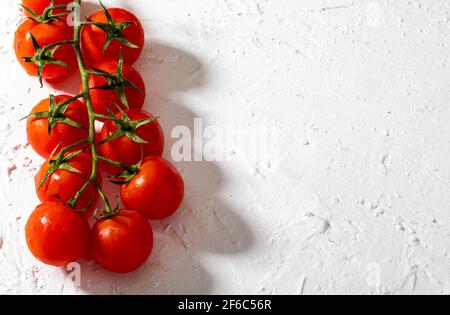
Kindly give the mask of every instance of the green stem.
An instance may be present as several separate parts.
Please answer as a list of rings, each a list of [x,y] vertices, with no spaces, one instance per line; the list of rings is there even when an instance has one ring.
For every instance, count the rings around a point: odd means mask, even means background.
[[[76,194],[68,203],[72,208],[75,208],[76,205],[79,200],[87,189],[91,184],[93,181],[90,179],[88,179],[82,187]]]
[[[106,72],[91,71],[87,71],[87,74],[93,76],[99,76],[111,78],[114,78],[114,75],[110,74]]]
[[[102,156],[98,156],[98,159],[102,161],[106,162],[115,166],[117,166],[125,170],[133,172],[137,171],[138,169],[137,167],[128,165],[117,161],[112,160]]]
[[[111,206],[108,199],[107,198],[104,193],[99,184],[97,180],[94,180],[94,184],[100,197],[102,200],[105,206],[105,209],[104,214],[108,214],[107,215],[115,213]]]
[[[72,40],[67,40],[59,42],[50,44],[45,46],[45,49],[42,49],[43,53],[41,51],[41,56],[44,56],[44,53],[51,49],[52,48],[61,46],[66,45],[73,45],[74,43],[74,41]]]
[[[95,118],[98,119],[110,120],[116,122],[116,123],[120,123],[122,120],[119,118],[105,115],[99,114],[95,114]]]
[[[89,141],[90,140],[86,138],[78,141],[66,147],[65,147],[58,153],[56,161],[59,163],[61,163],[61,161],[64,157],[66,153],[70,151],[72,149],[80,145]]]
[[[78,94],[58,104],[55,108],[53,112],[54,113],[59,112],[60,109],[65,106],[79,99],[84,97],[84,94]]]
[[[89,134],[88,141],[91,147],[92,161],[92,170],[91,175],[82,188],[77,193],[71,201],[71,205],[74,206],[92,182],[95,185],[105,205],[105,212],[108,214],[112,212],[109,202],[99,185],[97,181],[97,170],[99,158],[95,141],[95,127],[96,115],[93,108],[90,93],[89,83],[88,82],[89,74],[82,56],[80,41],[81,31],[83,26],[80,20],[79,11],[78,9],[76,12],[74,27],[74,36],[73,43],[80,71],[82,84],[82,94],[85,101],[89,119]],[[76,0],[75,2],[80,9],[81,4],[81,0]]]
[[[68,13],[64,13],[56,15],[49,15],[51,14],[53,10],[62,9],[67,9],[67,5],[57,5],[55,6],[50,6],[45,9],[41,15],[43,20],[47,20],[50,18],[54,18],[56,17],[68,15]]]

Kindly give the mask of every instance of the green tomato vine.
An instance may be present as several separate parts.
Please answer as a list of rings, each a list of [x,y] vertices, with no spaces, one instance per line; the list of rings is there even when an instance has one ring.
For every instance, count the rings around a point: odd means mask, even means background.
[[[125,87],[137,88],[133,83],[125,79],[122,74],[123,64],[123,59],[121,54],[116,73],[112,74],[92,67],[88,68],[83,58],[80,40],[83,26],[88,25],[94,25],[104,31],[107,36],[103,49],[106,50],[111,41],[116,40],[131,48],[140,48],[127,40],[122,33],[126,28],[135,22],[127,22],[115,23],[105,6],[100,2],[103,11],[107,19],[106,23],[95,22],[91,21],[82,22],[80,16],[81,0],[75,0],[75,5],[71,6],[72,13],[53,14],[53,9],[69,9],[65,6],[53,6],[53,0],[41,16],[27,7],[23,8],[31,14],[33,20],[40,23],[49,23],[62,17],[73,18],[73,40],[68,40],[52,44],[41,48],[32,34],[30,34],[35,51],[35,56],[23,58],[27,62],[31,62],[37,65],[39,81],[43,84],[42,71],[46,64],[56,64],[61,66],[68,67],[65,63],[52,57],[54,52],[63,45],[73,45],[81,78],[82,93],[56,105],[54,96],[50,95],[50,107],[48,112],[34,113],[25,118],[39,117],[48,119],[49,135],[55,123],[64,123],[77,128],[85,128],[64,116],[65,111],[70,103],[78,99],[82,98],[86,107],[89,125],[88,130],[89,134],[88,138],[79,141],[61,149],[57,155],[58,146],[51,155],[50,162],[51,166],[40,184],[42,186],[52,173],[59,169],[63,169],[72,172],[79,171],[68,166],[70,159],[79,154],[81,150],[70,153],[72,149],[82,144],[89,144],[92,160],[92,171],[85,183],[73,197],[66,204],[74,209],[77,203],[92,183],[96,187],[98,194],[104,205],[104,209],[99,217],[101,218],[114,216],[119,210],[119,206],[113,207],[103,191],[97,179],[99,162],[102,161],[119,167],[125,171],[111,178],[112,183],[120,184],[129,181],[138,170],[139,165],[126,165],[99,155],[97,146],[113,140],[119,137],[126,136],[138,143],[148,143],[135,133],[136,129],[153,121],[158,118],[145,119],[138,121],[132,121],[118,105],[118,109],[123,116],[119,119],[111,110],[108,116],[95,113],[91,99],[90,91],[94,89],[106,89],[115,91],[124,105],[128,109],[128,101],[124,91]],[[96,120],[112,120],[118,125],[118,131],[100,144],[96,144],[96,137],[95,124]],[[107,81],[107,85],[91,88],[89,84],[89,77],[94,75],[104,77]],[[87,211],[90,206],[80,211]]]

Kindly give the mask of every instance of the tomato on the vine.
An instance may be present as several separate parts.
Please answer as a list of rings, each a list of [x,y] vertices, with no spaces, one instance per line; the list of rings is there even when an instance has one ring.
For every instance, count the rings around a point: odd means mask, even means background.
[[[118,61],[105,61],[94,65],[91,68],[103,71],[112,76],[109,78],[99,75],[91,75],[88,81],[92,105],[96,113],[104,115],[108,115],[108,109],[114,112],[118,111],[117,105],[123,109],[127,108],[140,109],[143,107],[146,95],[146,90],[144,81],[138,71],[131,66],[124,64],[120,70]]]
[[[35,183],[36,191],[41,202],[54,202],[59,201],[65,204],[70,201],[83,186],[90,177],[92,169],[92,160],[91,155],[84,152],[72,156],[68,161],[62,161],[61,165],[57,165],[55,160],[47,160],[41,167],[35,177]],[[74,206],[76,210],[91,210],[95,207],[98,195],[95,185],[91,183]],[[97,175],[97,182],[101,182],[101,177]]]
[[[98,146],[98,151],[100,155],[109,159],[120,162],[127,165],[135,165],[143,158],[150,156],[162,156],[164,148],[164,135],[158,120],[154,120],[135,129],[135,134],[148,143],[138,143],[125,134],[119,137]],[[99,142],[106,140],[120,130],[128,128],[108,119],[104,124],[100,133],[97,139]],[[123,111],[133,122],[154,118],[153,116],[141,110],[130,110]],[[108,173],[117,174],[122,170],[117,167],[105,162],[100,164]],[[118,113],[117,117],[123,119],[123,113]]]
[[[89,66],[103,60],[119,60],[121,50],[126,64],[134,64],[141,54],[145,43],[144,31],[140,21],[135,15],[125,9],[117,8],[111,8],[106,11],[100,10],[91,15],[88,20],[95,23],[103,23],[103,29],[97,25],[85,25],[82,30],[81,39],[83,54],[85,61]]]
[[[51,0],[22,0],[22,5],[32,10],[38,14],[42,14],[46,8],[50,7]],[[54,0],[53,5],[54,6],[66,5],[66,6],[75,1],[71,0]],[[62,9],[56,9],[52,12],[55,14],[63,13],[66,10]],[[25,15],[32,18],[32,14],[26,11],[25,10]]]
[[[120,212],[112,217],[103,219],[97,221],[92,230],[92,256],[97,263],[102,267],[110,271],[117,273],[128,273],[137,269],[147,261],[153,249],[153,232],[151,227],[147,220],[139,213],[135,211],[124,210],[120,210]]]
[[[184,197],[184,183],[180,174],[172,164],[160,157],[148,157],[142,163],[138,171],[130,181],[121,186],[121,198],[126,208],[138,211],[151,220],[159,220],[167,218],[174,213],[180,206]]]
[[[60,104],[72,98],[66,95],[54,96],[55,103],[52,103],[51,98],[46,99],[42,101],[33,108],[27,122],[27,133],[28,141],[32,147],[38,154],[47,159],[58,145],[59,150],[65,147],[87,138],[89,133],[88,132],[89,120],[86,108],[84,104],[77,100],[71,102],[67,107],[64,112],[57,112],[54,116],[51,112],[51,105]],[[49,121],[53,125],[49,135]],[[85,147],[81,145],[73,149]],[[47,117],[38,117],[46,114]],[[75,126],[78,125],[83,128]]]
[[[72,209],[55,202],[50,203],[45,203],[39,206],[34,210],[29,219],[26,226],[26,238],[27,244],[32,254],[43,263],[56,266],[63,266],[71,262],[77,261],[83,258],[89,257],[90,241],[90,229],[87,221],[83,216]]]
[[[14,48],[17,59],[29,75],[39,77],[40,82],[46,80],[55,83],[69,75],[79,65],[82,83],[80,94],[72,97],[66,95],[52,96],[38,103],[27,117],[27,139],[32,148],[40,155],[46,159],[34,178],[36,192],[42,204],[33,211],[27,222],[25,230],[27,244],[32,254],[41,261],[49,265],[62,266],[83,258],[93,258],[99,266],[114,273],[128,273],[136,270],[147,261],[153,250],[153,230],[147,219],[160,220],[169,217],[180,207],[184,197],[184,182],[180,174],[173,165],[161,157],[164,149],[164,133],[156,118],[142,110],[146,95],[146,89],[143,77],[132,66],[142,53],[145,43],[144,29],[138,18],[127,10],[118,8],[106,9],[100,1],[102,9],[92,14],[85,22],[81,22],[78,9],[73,11],[75,28],[67,20],[73,17],[67,5],[75,0],[21,0],[27,17],[15,32]],[[101,187],[100,167],[115,175],[110,180],[121,185],[120,193],[125,209],[113,208]],[[96,223],[90,228],[87,216],[94,208],[100,196],[104,204],[104,211],[95,215]]]
[[[73,40],[73,28],[69,26],[63,18],[53,19],[44,23],[37,22],[31,19],[27,19],[20,25],[15,33],[14,44],[14,48],[17,59],[22,66],[30,76],[38,76],[41,74],[42,78],[48,81],[53,81],[58,80],[70,74],[72,70],[76,68],[76,61],[75,52],[72,45],[68,44],[53,47],[45,53],[38,53],[35,44],[37,44],[42,51],[47,45],[53,45],[65,41]],[[33,42],[33,36],[36,42]],[[37,66],[41,63],[41,67]]]

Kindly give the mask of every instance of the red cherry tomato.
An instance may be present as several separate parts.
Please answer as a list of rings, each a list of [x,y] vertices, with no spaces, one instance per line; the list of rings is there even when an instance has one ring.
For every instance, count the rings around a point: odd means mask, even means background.
[[[49,159],[44,163],[38,172],[35,177],[35,183],[36,191],[41,202],[54,202],[59,201],[65,204],[81,189],[91,175],[92,165],[91,155],[83,152],[70,159],[66,164],[70,167],[80,171],[78,172],[72,172],[65,169],[58,169],[50,175],[42,186],[40,186],[41,183],[51,166]],[[84,209],[91,205],[90,210],[92,210],[95,206],[98,198],[98,194],[94,184],[90,184],[75,206],[76,209]],[[98,176],[97,181],[101,180],[101,176]]]
[[[32,10],[38,14],[42,14],[46,8],[50,6],[50,4],[51,0],[22,0],[22,5]],[[71,4],[69,3],[74,2],[74,0],[54,0],[53,6],[66,5]],[[57,9],[52,12],[55,14],[63,13],[65,10],[61,9]],[[33,17],[32,16],[29,12],[25,11],[25,15],[29,17]]]
[[[143,27],[137,17],[128,11],[120,8],[112,8],[107,10],[116,24],[126,22],[133,22],[133,24],[126,26],[122,33],[125,39],[139,48],[129,47],[116,39],[112,40],[104,53],[103,47],[107,37],[106,32],[97,26],[89,25],[83,27],[81,38],[81,42],[85,61],[89,66],[103,60],[119,60],[120,53],[121,49],[125,64],[134,64],[141,54],[143,49],[145,40]],[[107,23],[107,18],[104,12],[101,10],[96,12],[89,17],[89,21]]]
[[[118,104],[124,110],[126,107],[121,100],[118,93],[114,90],[92,89],[96,87],[103,87],[109,85],[114,86],[115,83],[102,76],[93,75],[89,77],[89,85],[92,104],[95,112],[99,114],[108,115],[108,108],[114,112],[118,112]],[[124,88],[124,93],[128,102],[129,108],[137,109],[141,109],[144,104],[146,92],[144,81],[138,71],[131,66],[125,64],[123,67],[122,75],[124,79],[135,85],[135,88],[131,85],[126,85]],[[118,63],[117,61],[106,61],[94,65],[93,67],[104,71],[111,74],[116,74]]]
[[[26,62],[23,58],[34,56],[36,51],[33,45],[31,34],[34,36],[40,48],[60,42],[73,39],[73,28],[69,26],[63,18],[60,18],[47,23],[39,23],[29,19],[25,20],[18,28],[15,34],[14,45],[15,53],[18,60],[27,73],[31,76],[38,76],[38,68],[36,64],[32,62]],[[72,45],[62,45],[53,52],[52,57],[65,63],[69,68],[56,64],[48,63],[43,67],[42,74],[43,79],[50,81],[59,80],[71,73],[76,67],[76,56]]]
[[[135,211],[121,210],[118,214],[111,218],[100,220],[94,226],[92,232],[92,256],[99,265],[105,269],[117,273],[128,273],[137,269],[146,262],[152,252],[153,244],[153,234],[151,226],[145,218],[139,213]]]
[[[29,218],[26,227],[26,240],[31,253],[38,259],[46,264],[57,266],[62,266],[80,259],[88,257],[89,253],[90,239],[90,229],[87,220],[80,214],[73,210],[58,203],[44,203],[36,208]]]
[[[127,165],[132,165],[136,164],[143,158],[150,156],[161,156],[164,149],[164,135],[161,127],[158,121],[155,120],[136,129],[136,134],[148,144],[137,143],[125,135],[103,144],[98,147],[98,151],[100,155],[109,159],[120,162]],[[100,134],[98,138],[100,142],[106,139],[115,133],[118,129],[117,123],[109,120],[103,126]],[[153,116],[141,110],[126,110],[125,112],[132,120],[137,121],[149,118],[153,118]],[[103,161],[101,165],[109,174],[116,174],[120,173],[121,169]],[[117,117],[122,119],[122,114],[118,112]]]
[[[72,101],[64,113],[64,116],[81,125],[85,128],[81,129],[74,127],[62,122],[57,122],[52,129],[50,135],[48,133],[48,118],[44,117],[39,117],[29,118],[27,122],[27,131],[28,141],[35,151],[44,158],[48,159],[56,146],[63,148],[88,137],[88,125],[89,125],[87,112],[84,104],[79,101]],[[31,113],[48,112],[50,107],[50,99],[45,99],[35,106]],[[55,100],[58,104],[70,99],[70,96],[64,95],[55,96]]]
[[[138,211],[151,220],[159,220],[167,218],[175,212],[180,206],[184,196],[184,183],[182,177],[172,164],[165,160],[159,157],[148,157],[143,162],[139,170],[130,182],[121,186],[121,198],[126,208]]]

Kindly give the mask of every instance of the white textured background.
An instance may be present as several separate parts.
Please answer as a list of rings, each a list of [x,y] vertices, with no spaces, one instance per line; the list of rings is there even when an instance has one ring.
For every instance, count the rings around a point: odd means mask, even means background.
[[[82,265],[82,285],[78,288],[66,280],[62,270],[45,266],[33,259],[26,248],[23,232],[27,217],[38,202],[34,195],[32,178],[41,161],[26,144],[25,123],[19,121],[39,100],[55,90],[49,86],[41,90],[36,80],[26,76],[17,63],[11,47],[19,13],[16,0],[2,0],[0,6],[0,283],[0,293],[73,294],[118,293],[259,294],[384,293],[450,293],[450,150],[450,2],[446,0],[190,0],[151,0],[103,1],[108,5],[121,5],[137,13],[146,28],[148,45],[137,66],[147,82],[149,93],[146,109],[160,117],[168,138],[173,127],[182,124],[192,126],[193,117],[201,117],[206,125],[278,126],[281,131],[281,163],[204,162],[176,164],[182,170],[187,186],[187,198],[180,212],[165,223],[155,223],[156,248],[148,264],[134,274],[118,276],[104,272],[91,263]],[[74,93],[78,84],[74,81],[64,88]]]

